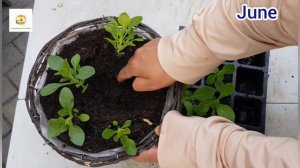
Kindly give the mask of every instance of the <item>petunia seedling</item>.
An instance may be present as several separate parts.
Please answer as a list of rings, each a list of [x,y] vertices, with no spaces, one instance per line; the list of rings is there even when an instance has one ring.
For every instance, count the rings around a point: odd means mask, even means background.
[[[211,109],[211,115],[218,115],[233,121],[235,120],[235,115],[233,109],[228,105],[220,103],[220,99],[230,96],[234,91],[234,85],[231,83],[225,83],[224,85],[223,78],[224,80],[224,75],[228,74],[232,74],[235,70],[234,66],[230,64],[224,66],[222,70],[217,69],[210,75],[207,77],[206,84],[212,86],[205,86],[197,89],[196,91],[192,92],[189,85],[184,85],[184,91],[182,101],[183,106],[185,107],[187,116],[197,115],[198,116],[207,116],[210,109]]]
[[[124,122],[123,126],[120,127],[118,122],[117,121],[113,121],[112,125],[117,129],[113,130],[115,129],[106,128],[102,133],[102,137],[107,140],[113,138],[114,141],[117,142],[121,141],[124,150],[127,154],[132,155],[136,155],[137,151],[136,145],[135,141],[129,138],[128,135],[132,134],[131,133],[131,131],[129,127],[131,126],[131,120],[128,120]]]
[[[72,68],[67,60],[68,59],[64,59],[59,56],[55,55],[49,56],[47,63],[48,63],[49,68],[55,71],[58,71],[54,74],[56,75],[60,75],[62,77],[59,82],[61,83],[52,83],[48,84],[41,89],[40,94],[42,96],[47,96],[53,93],[59,89],[61,87],[69,85],[75,85],[77,88],[82,87],[82,94],[87,89],[88,85],[89,84],[85,84],[85,81],[96,73],[94,67],[90,66],[82,66],[81,68],[80,61],[80,56],[81,55],[77,54],[71,58],[71,62]]]
[[[214,85],[216,89],[217,88],[218,88],[222,85],[224,85],[223,79],[224,81],[224,75],[230,75],[234,73],[235,69],[234,65],[230,64],[225,64],[222,69],[217,68],[207,77],[206,84],[210,86]]]
[[[62,133],[68,131],[68,134],[72,143],[78,146],[82,146],[85,140],[85,134],[83,130],[78,126],[74,124],[73,123],[73,119],[76,118],[83,122],[87,122],[89,119],[89,115],[84,113],[80,114],[78,109],[74,108],[74,98],[72,93],[70,89],[66,87],[64,87],[61,91],[59,96],[59,100],[60,104],[62,107],[62,109],[58,111],[59,118],[55,118],[51,119],[48,121],[49,127],[48,137],[53,138],[58,136]]]
[[[117,20],[113,19],[114,18],[109,18],[110,21],[111,22],[104,26],[104,29],[112,35],[112,39],[110,38],[105,38],[108,42],[112,44],[118,54],[119,54],[128,46],[135,46],[134,41],[142,41],[145,39],[141,38],[136,38],[135,36],[134,29],[140,24],[142,20],[142,16],[136,16],[132,18],[130,18],[128,14],[124,12],[119,15],[119,16]]]

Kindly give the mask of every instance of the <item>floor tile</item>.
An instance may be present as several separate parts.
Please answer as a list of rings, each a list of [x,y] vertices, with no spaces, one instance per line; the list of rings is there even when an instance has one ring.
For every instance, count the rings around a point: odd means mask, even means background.
[[[26,52],[26,49],[28,38],[29,33],[23,33],[23,34],[16,38],[13,42],[21,51],[24,56]]]
[[[12,80],[16,87],[17,86],[19,88],[21,78],[23,66],[23,62],[20,63],[14,68],[7,73],[7,76]]]
[[[10,42],[18,37],[21,33],[19,32],[9,32],[9,19],[6,19],[6,20],[2,22],[2,42],[3,44],[1,45],[5,46]]]
[[[266,135],[270,136],[289,137],[297,138],[298,130],[298,104],[267,104],[266,122],[266,126],[265,131]]]
[[[2,121],[2,137],[6,135],[11,131],[12,127],[11,126],[7,121],[3,120]]]
[[[280,49],[272,50],[270,54],[269,69],[269,74],[267,94],[267,102],[272,103],[298,103],[298,47],[286,47]]]
[[[17,97],[16,95],[15,98],[14,98],[4,105],[3,104],[3,109],[2,114],[8,119],[11,124],[13,124],[14,116],[16,107]]]
[[[3,139],[2,144],[2,165],[6,165],[6,164],[8,153],[10,142],[11,134],[8,135]]]
[[[2,86],[3,101],[2,103],[6,102],[10,99],[17,94],[17,90],[15,88],[9,81],[7,77],[3,77],[2,82],[3,85]]]
[[[20,52],[14,45],[10,43],[10,44],[6,45],[8,46],[3,47],[3,68],[2,66],[3,73],[5,73],[7,72],[16,66],[16,65],[24,60],[24,58]]]

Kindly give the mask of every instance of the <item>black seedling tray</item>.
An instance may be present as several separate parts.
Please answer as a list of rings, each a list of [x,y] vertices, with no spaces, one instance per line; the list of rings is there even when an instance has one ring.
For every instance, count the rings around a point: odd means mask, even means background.
[[[232,64],[235,66],[236,70],[233,75],[229,75],[224,78],[225,79],[224,83],[231,82],[235,85],[235,90],[231,97],[225,98],[221,101],[225,104],[230,105],[233,109],[235,113],[236,118],[235,123],[249,130],[252,130],[264,133],[265,129],[266,104],[268,72],[269,60],[269,52],[265,52],[247,58],[241,59],[234,61],[227,61],[223,63],[226,64]],[[193,88],[197,88],[205,86],[204,80],[200,80],[191,87]],[[220,68],[224,65],[222,64],[218,67]]]

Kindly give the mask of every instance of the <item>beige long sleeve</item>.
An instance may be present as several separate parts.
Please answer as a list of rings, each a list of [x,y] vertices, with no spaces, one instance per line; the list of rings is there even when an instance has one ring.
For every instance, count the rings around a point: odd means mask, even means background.
[[[296,139],[286,138],[268,137],[262,134],[252,131],[248,131],[230,122],[230,121],[220,117],[211,117],[206,119],[201,117],[185,117],[175,111],[171,111],[166,114],[162,125],[158,147],[158,155],[159,163],[162,168],[224,168],[222,167],[234,168],[298,168],[298,148]]]
[[[208,74],[225,60],[232,60],[250,56],[275,48],[291,45],[296,45],[298,40],[297,33],[297,12],[298,2],[294,0],[221,0],[213,0],[207,7],[196,12],[193,17],[193,24],[187,27],[174,35],[162,38],[159,43],[158,48],[158,55],[160,63],[165,71],[175,80],[185,83],[192,84]],[[247,20],[241,21],[237,20],[235,15],[241,12],[242,4],[246,4],[251,7],[275,7],[278,9],[279,19],[275,21],[251,21]]]
[[[297,44],[297,19],[296,21],[298,2],[295,0],[255,0],[251,1],[241,0],[215,0],[205,8],[195,13],[193,17],[193,24],[172,36],[162,38],[159,43],[158,50],[159,61],[165,71],[173,78],[184,83],[192,84],[208,74],[225,60],[232,60],[250,56],[268,50],[285,46]],[[297,163],[298,155],[298,148],[296,140],[287,138],[283,138],[267,137],[259,133],[248,131],[226,120],[219,117],[213,117],[206,119],[199,117],[184,117],[174,111],[170,111],[165,117],[162,126],[158,148],[158,156],[159,162],[162,168],[217,168],[221,167],[240,168],[252,167],[263,168],[279,168],[283,167],[294,168],[298,167]],[[250,20],[238,21],[235,17],[236,13],[241,13],[241,8],[242,4],[247,4],[252,7],[276,7],[279,12],[279,19],[275,21],[248,21]]]

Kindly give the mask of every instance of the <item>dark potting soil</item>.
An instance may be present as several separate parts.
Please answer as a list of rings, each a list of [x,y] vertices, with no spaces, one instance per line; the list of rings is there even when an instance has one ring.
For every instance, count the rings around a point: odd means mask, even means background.
[[[80,64],[94,66],[96,70],[96,74],[86,81],[89,85],[86,91],[82,95],[81,89],[73,86],[69,86],[74,95],[75,101],[74,107],[78,109],[82,113],[87,113],[90,117],[89,121],[85,123],[79,122],[76,118],[72,121],[79,126],[85,131],[85,141],[82,147],[75,146],[69,141],[69,137],[67,131],[57,138],[70,145],[88,152],[94,153],[118,147],[122,146],[112,140],[104,140],[101,135],[102,131],[111,125],[113,120],[115,120],[122,124],[127,120],[132,120],[131,133],[129,137],[133,139],[138,143],[140,141],[159,124],[162,111],[166,100],[167,88],[152,92],[135,92],[132,87],[133,78],[122,83],[118,83],[116,79],[118,73],[122,67],[124,67],[137,48],[141,46],[148,41],[136,43],[136,47],[126,47],[125,54],[121,55],[116,54],[114,47],[103,38],[112,36],[103,30],[97,30],[80,35],[77,40],[70,44],[65,46],[59,55],[66,58],[70,61],[71,57],[77,53],[81,55],[81,59]],[[60,89],[51,95],[46,97],[41,97],[41,103],[47,118],[59,118],[57,113],[61,108],[58,100]],[[48,69],[46,84],[50,83],[59,82],[60,77],[54,75],[54,71]],[[143,122],[143,118],[146,118],[153,122],[152,126],[148,125],[147,123]]]

